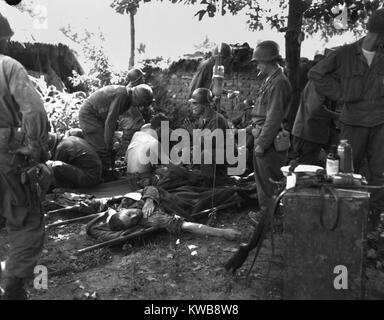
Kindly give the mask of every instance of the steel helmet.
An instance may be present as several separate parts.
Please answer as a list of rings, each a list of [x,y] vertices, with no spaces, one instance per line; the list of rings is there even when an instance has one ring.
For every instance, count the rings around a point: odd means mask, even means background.
[[[14,32],[13,32],[7,19],[0,13],[0,40],[9,38],[13,36]]]
[[[281,59],[281,57],[279,53],[279,46],[276,42],[269,40],[268,41],[264,41],[258,44],[255,49],[253,53],[252,60],[250,61],[264,62],[268,62]]]
[[[219,44],[221,45],[215,47],[212,52],[214,57],[220,54],[223,58],[228,58],[232,56],[232,51],[231,47],[228,44],[224,43]]]
[[[134,83],[142,79],[145,74],[140,68],[132,68],[128,73],[127,77],[129,82]]]
[[[131,88],[133,97],[137,105],[144,106],[148,106],[152,104],[154,100],[152,88],[149,85],[145,84],[141,84],[139,85]]]
[[[199,88],[195,90],[194,91],[191,97],[188,102],[193,103],[202,104],[204,105],[209,104],[213,102],[213,96],[212,91],[206,88]]]
[[[384,35],[384,8],[383,8],[376,10],[371,16],[368,21],[367,25],[367,29],[368,31],[373,33],[377,33],[381,35]]]

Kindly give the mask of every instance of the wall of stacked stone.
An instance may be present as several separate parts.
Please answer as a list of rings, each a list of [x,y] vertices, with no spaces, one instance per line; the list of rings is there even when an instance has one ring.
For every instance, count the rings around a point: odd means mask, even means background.
[[[257,90],[258,90],[260,83],[256,76],[256,72],[252,73],[248,72],[235,72],[225,78],[224,87],[226,89],[240,92],[239,97],[239,101],[242,101],[246,99],[255,99]],[[188,99],[189,91],[189,85],[195,72],[183,72],[181,73],[175,73],[168,76],[169,81],[167,85],[167,90],[169,98],[176,104],[181,106],[185,106]],[[233,107],[234,100],[228,99],[225,95],[222,99],[221,108],[227,112],[229,112]]]

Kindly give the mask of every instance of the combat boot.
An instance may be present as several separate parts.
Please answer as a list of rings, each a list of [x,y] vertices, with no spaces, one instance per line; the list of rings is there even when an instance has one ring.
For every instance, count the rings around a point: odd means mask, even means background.
[[[24,287],[24,280],[21,278],[13,277],[9,277],[7,280],[4,293],[2,297],[2,300],[27,300],[27,293]]]

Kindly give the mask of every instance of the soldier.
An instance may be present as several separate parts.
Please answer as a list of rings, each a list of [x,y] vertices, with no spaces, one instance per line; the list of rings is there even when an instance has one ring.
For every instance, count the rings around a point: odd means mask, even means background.
[[[131,88],[138,85],[146,83],[145,82],[145,73],[139,68],[132,68],[128,73],[128,80],[129,82],[127,86],[130,88]]]
[[[71,135],[64,137],[62,135],[49,133],[49,148],[52,155],[52,161],[48,161],[47,164],[53,169],[55,180],[54,185],[57,187],[74,188],[91,187],[101,182],[102,166],[99,156],[85,140],[77,136]],[[79,134],[76,130],[74,133]]]
[[[340,117],[341,127],[341,139],[347,139],[352,146],[354,161],[354,167],[357,173],[361,168],[364,159],[367,158],[370,177],[369,182],[374,185],[384,185],[384,179],[384,107],[384,8],[374,11],[367,24],[368,34],[356,42],[336,49],[310,70],[309,77],[314,83],[317,92],[331,100],[339,102],[343,107]],[[379,214],[384,212],[384,194],[381,190],[372,194],[371,200],[372,214],[372,228],[378,222]]]
[[[331,145],[337,145],[338,138],[337,130],[334,121],[338,120],[340,114],[336,112],[336,104],[328,99],[318,94],[315,89],[313,82],[309,81],[303,91],[299,108],[296,117],[292,131],[293,138],[292,140],[293,148],[296,154],[296,160],[298,164],[319,165],[324,166],[325,163],[320,162],[321,149],[324,148],[327,152]]]
[[[282,174],[280,168],[286,164],[289,145],[277,147],[275,143],[276,138],[281,131],[286,114],[290,101],[292,90],[290,83],[279,65],[280,57],[278,44],[273,41],[264,41],[259,44],[254,51],[252,61],[256,61],[258,68],[266,77],[261,86],[258,93],[255,105],[251,112],[253,127],[252,133],[254,137],[254,171],[257,188],[259,205],[262,212],[266,211],[269,200],[273,196],[276,186],[272,184],[269,179],[278,180],[282,178]]]
[[[87,98],[81,107],[79,113],[79,122],[86,140],[96,152],[99,156],[102,162],[103,168],[103,179],[110,180],[114,160],[112,159],[113,149],[113,141],[114,133],[116,129],[119,115],[127,111],[132,107],[138,107],[142,106],[147,108],[153,103],[153,93],[151,88],[147,84],[142,84],[132,88],[118,85],[110,85],[100,89]]]
[[[44,107],[39,95],[33,86],[24,67],[17,61],[3,54],[9,40],[13,34],[7,19],[0,14],[0,157],[0,215],[6,218],[6,225],[10,246],[10,250],[5,269],[6,279],[5,292],[2,299],[7,300],[17,300],[26,299],[27,295],[24,286],[26,281],[32,278],[34,269],[40,256],[44,239],[44,225],[38,188],[34,188],[36,180],[31,180],[34,171],[39,179],[38,171],[43,172],[47,168],[40,164],[48,160],[48,145],[47,147],[49,123]],[[25,181],[20,178],[27,177]]]
[[[215,64],[216,55],[220,54],[221,56],[225,72],[228,72],[232,61],[232,51],[230,46],[225,43],[221,43],[220,50],[219,53],[219,48],[215,48],[212,56],[208,59],[203,61],[199,67],[192,80],[190,84],[189,91],[189,97],[191,97],[194,91],[199,88],[204,88],[211,89],[213,73],[213,68]]]
[[[225,139],[226,130],[229,129],[228,123],[224,116],[214,110],[212,106],[213,102],[213,94],[209,89],[203,88],[198,88],[193,93],[191,98],[189,101],[192,105],[192,111],[194,116],[198,118],[198,129],[203,130],[209,130],[208,133],[214,133],[215,129],[221,131]],[[205,145],[204,139],[206,138],[204,135],[201,143],[202,149],[201,147],[202,153],[201,155],[202,159],[202,163],[201,170],[204,175],[208,177],[214,177],[214,167],[216,166],[216,175],[221,175],[226,176],[224,163],[216,164],[218,151],[221,149],[223,156],[223,161],[225,156],[225,140],[213,139],[212,144],[212,149],[210,150],[204,149]],[[212,160],[212,164],[204,164],[204,155],[205,155]]]

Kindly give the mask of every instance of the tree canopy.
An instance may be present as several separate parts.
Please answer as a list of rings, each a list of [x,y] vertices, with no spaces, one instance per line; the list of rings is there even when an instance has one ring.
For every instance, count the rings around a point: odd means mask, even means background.
[[[222,5],[222,14],[230,14],[235,15],[245,9],[249,18],[247,22],[250,28],[254,30],[263,30],[265,21],[273,28],[284,33],[287,29],[287,23],[289,11],[289,6],[293,4],[298,12],[303,15],[303,31],[307,34],[313,34],[319,31],[324,38],[337,34],[341,34],[344,30],[350,30],[359,35],[363,31],[362,26],[366,21],[367,17],[378,8],[384,4],[384,0],[304,0],[296,1],[274,0],[223,0]],[[169,1],[173,3],[181,3],[187,5],[201,5],[206,7],[196,12],[196,16],[201,20],[204,16],[215,17],[218,13],[217,1],[211,0],[152,0],[155,1]],[[151,0],[114,0],[112,6],[119,13],[126,13],[138,10],[141,1],[142,3],[151,2]],[[343,30],[335,28],[332,22],[341,12],[340,6],[346,5],[348,13],[347,29]]]

